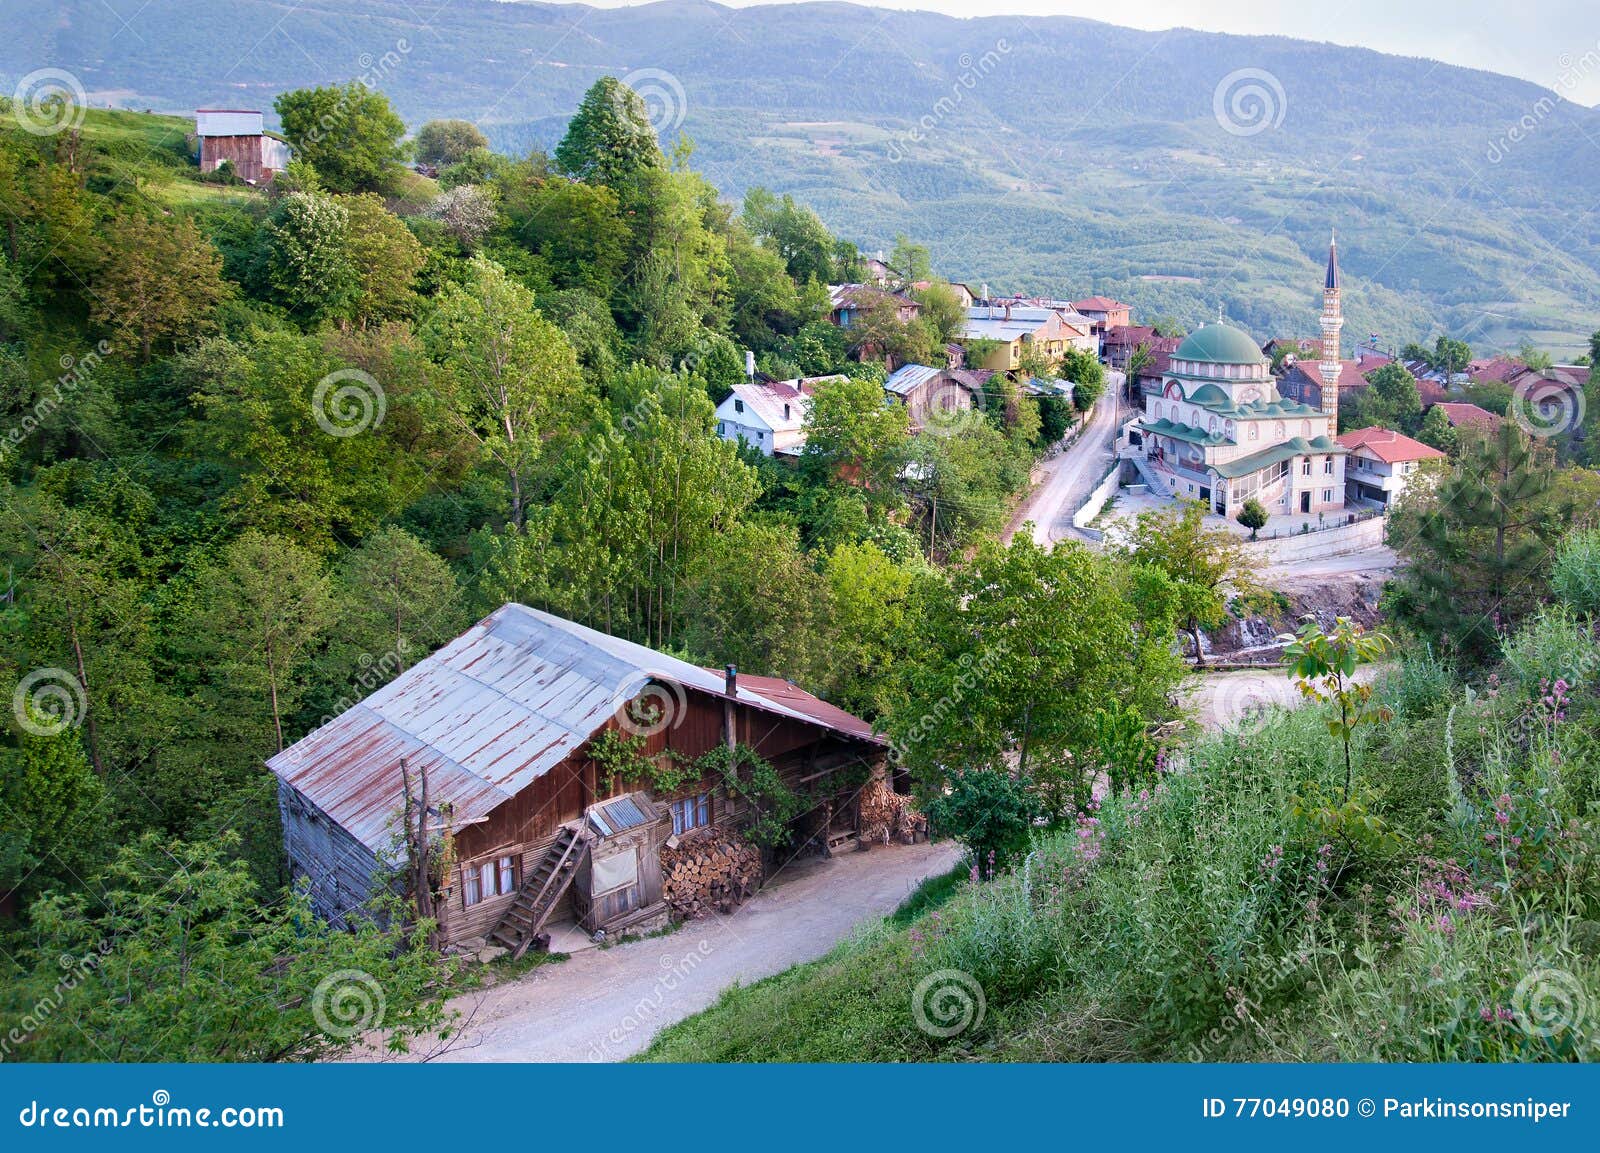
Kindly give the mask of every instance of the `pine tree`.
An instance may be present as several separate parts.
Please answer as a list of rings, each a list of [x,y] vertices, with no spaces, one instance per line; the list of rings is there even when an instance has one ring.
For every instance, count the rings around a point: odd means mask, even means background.
[[[1428,635],[1445,642],[1467,659],[1480,659],[1496,651],[1497,634],[1526,613],[1538,597],[1554,543],[1571,517],[1570,502],[1558,489],[1558,468],[1551,450],[1532,441],[1513,421],[1504,421],[1492,436],[1468,436],[1454,469],[1427,500],[1398,513],[1388,533],[1406,568],[1390,602],[1399,618]]]

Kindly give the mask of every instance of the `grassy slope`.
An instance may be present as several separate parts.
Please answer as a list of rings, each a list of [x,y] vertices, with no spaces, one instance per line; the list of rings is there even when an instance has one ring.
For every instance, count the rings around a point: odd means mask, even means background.
[[[1591,683],[1582,713],[1556,734],[1561,764],[1524,744],[1515,722],[1527,698],[1513,687],[1497,706],[1448,709],[1461,696],[1434,677],[1407,674],[1389,690],[1402,712],[1363,753],[1368,802],[1395,835],[1385,842],[1328,833],[1294,814],[1309,779],[1334,787],[1341,774],[1321,718],[1307,709],[1245,735],[1209,738],[1190,751],[1190,769],[1166,780],[1155,797],[1108,802],[1097,825],[1043,841],[1026,871],[959,891],[947,904],[902,926],[885,920],[817,961],[725,993],[713,1007],[662,1032],[642,1059],[678,1061],[962,1060],[1539,1059],[1600,1055],[1600,1027],[1593,1020],[1548,1042],[1491,1015],[1515,1005],[1522,977],[1543,967],[1569,973],[1593,1002],[1600,988],[1595,938],[1567,932],[1560,913],[1574,913],[1573,897],[1555,899],[1550,920],[1528,912],[1558,884],[1594,902],[1594,828],[1576,844],[1543,847],[1525,875],[1484,846],[1481,829],[1494,827],[1495,796],[1504,790],[1529,840],[1583,812],[1594,792],[1596,710]],[[919,984],[953,971],[970,975],[984,991],[982,1018],[947,1039],[919,1029],[913,1006]],[[1429,859],[1450,856],[1467,863],[1469,876],[1448,880],[1455,892],[1488,894],[1492,907],[1449,912],[1449,931],[1439,930]],[[1454,817],[1441,728],[1451,715],[1450,764],[1467,783]],[[941,1007],[958,1024],[964,1003],[954,991]],[[935,1025],[942,1003],[924,1000]]]

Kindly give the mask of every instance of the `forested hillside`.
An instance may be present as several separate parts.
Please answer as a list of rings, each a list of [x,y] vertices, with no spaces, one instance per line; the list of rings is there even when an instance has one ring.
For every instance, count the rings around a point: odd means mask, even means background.
[[[1191,324],[1225,306],[1229,315],[1264,337],[1312,331],[1319,256],[1331,228],[1340,231],[1351,331],[1401,343],[1447,330],[1486,350],[1531,340],[1558,353],[1577,353],[1600,318],[1600,236],[1587,194],[1600,176],[1595,113],[1522,80],[1333,45],[1177,31],[1150,34],[1077,19],[995,17],[967,20],[838,4],[727,9],[693,0],[618,9],[462,0],[426,14],[400,0],[327,0],[312,6],[257,0],[184,0],[148,7],[131,0],[68,0],[11,14],[0,70],[8,82],[46,64],[74,71],[95,102],[179,112],[204,104],[267,106],[284,89],[368,77],[413,124],[434,116],[466,117],[511,152],[554,146],[578,97],[599,75],[635,76],[665,137],[683,132],[696,143],[695,163],[728,195],[758,184],[801,196],[838,232],[873,250],[903,231],[922,236],[949,277],[1065,297],[1103,291]]]
[[[862,277],[862,258],[802,205],[755,189],[736,207],[695,171],[662,155],[641,98],[612,79],[593,85],[553,154],[508,160],[460,120],[417,126],[437,182],[400,164],[406,126],[381,95],[357,86],[286,91],[276,109],[298,155],[265,191],[241,184],[226,166],[202,176],[185,140],[190,121],[51,103],[0,108],[0,199],[11,211],[0,242],[0,688],[8,704],[0,747],[0,890],[6,1018],[33,1058],[309,1058],[349,1045],[357,1033],[328,1026],[321,978],[356,969],[381,982],[396,1040],[438,1023],[441,970],[408,911],[350,936],[316,926],[284,870],[273,779],[263,761],[410,667],[492,609],[515,600],[706,663],[790,677],[871,718],[892,704],[912,600],[943,595],[942,561],[1000,529],[1039,449],[1071,419],[1065,403],[995,384],[986,404],[913,439],[904,407],[884,404],[884,368],[827,321],[827,282]],[[745,374],[745,348],[775,377],[816,376],[804,458],[784,464],[716,435],[714,407]],[[935,279],[919,290],[928,318],[864,318],[858,339],[930,361],[962,316],[951,289]],[[896,259],[928,278],[926,250],[903,240]],[[1108,584],[1104,596],[1128,609],[1128,589]]]

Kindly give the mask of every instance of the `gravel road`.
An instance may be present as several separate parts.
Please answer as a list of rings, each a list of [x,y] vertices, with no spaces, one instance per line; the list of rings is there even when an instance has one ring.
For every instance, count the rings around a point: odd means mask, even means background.
[[[709,1006],[729,984],[751,982],[823,955],[861,923],[890,913],[926,877],[950,870],[962,856],[953,842],[879,847],[826,860],[811,857],[786,867],[774,882],[734,913],[691,922],[668,936],[583,952],[483,993],[457,998],[452,1007],[471,1017],[458,1044],[438,1059],[456,1061],[614,1061],[642,1050],[659,1029]]]

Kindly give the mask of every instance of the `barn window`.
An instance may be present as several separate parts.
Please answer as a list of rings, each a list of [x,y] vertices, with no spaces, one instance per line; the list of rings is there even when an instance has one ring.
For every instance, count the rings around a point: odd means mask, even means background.
[[[674,834],[680,835],[692,830],[710,824],[710,793],[702,793],[695,796],[689,796],[673,801],[670,805],[673,821]]]
[[[470,906],[494,896],[509,895],[515,891],[515,858],[511,854],[463,866],[463,897],[465,905]]]

